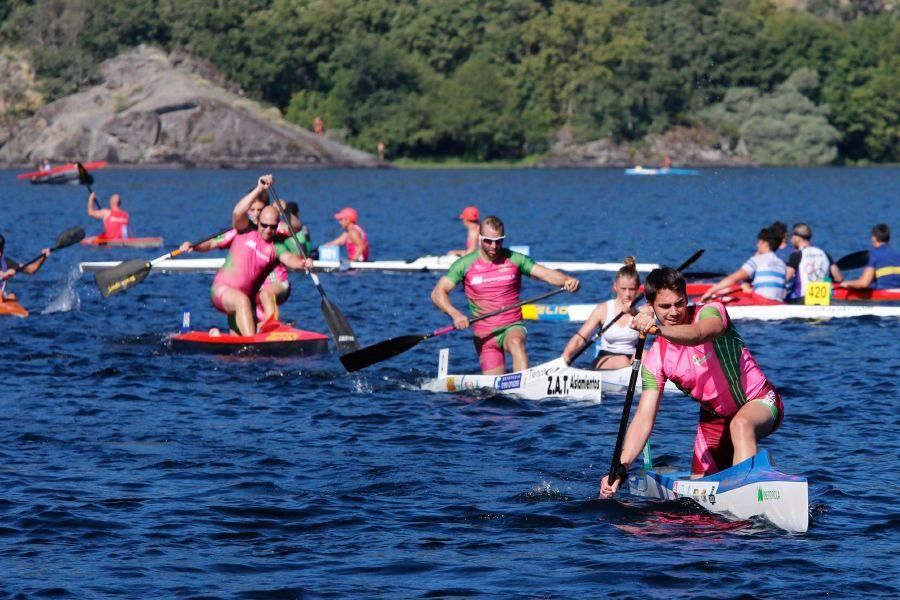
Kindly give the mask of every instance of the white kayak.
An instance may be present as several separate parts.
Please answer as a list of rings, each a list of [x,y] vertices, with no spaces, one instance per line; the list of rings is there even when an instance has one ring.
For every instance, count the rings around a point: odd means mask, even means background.
[[[729,316],[733,319],[762,320],[815,319],[847,318],[868,316],[879,317],[900,317],[900,306],[890,306],[854,303],[848,304],[822,306],[795,304],[761,305],[741,305],[727,306]],[[527,320],[585,322],[596,305],[594,304],[532,304],[522,306],[523,318]]]
[[[435,392],[451,392],[481,389],[495,393],[535,400],[546,398],[560,398],[596,402],[601,402],[601,393],[616,394],[626,394],[632,371],[631,366],[610,370],[581,369],[569,366],[561,358],[518,372],[501,375],[488,375],[476,374],[446,375],[446,349],[441,349],[438,377],[424,382],[419,389]],[[666,382],[665,391],[680,391],[672,382]],[[639,376],[636,383],[636,393],[641,391],[641,381]]]
[[[721,472],[698,479],[691,479],[689,472],[667,472],[663,470],[645,469],[629,478],[629,490],[631,494],[642,497],[670,500],[680,498],[689,498],[708,511],[739,520],[746,520],[756,517],[762,517],[777,527],[792,532],[807,532],[809,522],[808,483],[806,478],[785,474],[775,469],[767,451],[763,450],[754,456]]]
[[[446,360],[445,348],[441,352],[441,364],[438,377],[421,383],[420,389],[433,392],[455,392],[465,390],[483,390],[498,394],[508,395],[531,400],[538,400],[548,398],[559,398],[599,403],[601,399],[602,376],[600,372],[569,367],[561,358],[522,371],[498,375],[448,375],[445,370]]]
[[[363,262],[351,261],[314,261],[315,268],[324,271],[345,271],[349,270],[399,272],[446,272],[458,257],[451,255],[443,256],[424,256],[410,261],[394,260]],[[167,259],[154,265],[153,271],[172,273],[215,272],[224,264],[224,257],[211,258]],[[570,272],[607,271],[616,273],[623,263],[566,262],[549,261],[540,263],[549,268]],[[119,261],[96,261],[83,263],[78,264],[82,273],[99,271],[120,264]],[[660,265],[653,263],[637,263],[638,271],[649,272]]]

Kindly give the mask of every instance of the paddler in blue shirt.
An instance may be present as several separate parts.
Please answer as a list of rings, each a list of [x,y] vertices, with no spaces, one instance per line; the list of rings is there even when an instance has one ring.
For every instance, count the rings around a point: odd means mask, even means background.
[[[859,278],[843,282],[843,287],[857,289],[885,289],[900,288],[900,253],[889,244],[890,238],[890,230],[887,224],[882,223],[873,227],[871,238],[873,249],[869,254],[869,260]]]

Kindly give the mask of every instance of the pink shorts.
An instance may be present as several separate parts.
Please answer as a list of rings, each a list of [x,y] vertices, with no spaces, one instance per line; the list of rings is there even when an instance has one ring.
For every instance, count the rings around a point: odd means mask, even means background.
[[[210,292],[211,300],[216,309],[223,313],[229,313],[224,305],[223,296],[230,286],[220,285],[212,285]],[[290,286],[289,282],[279,282],[267,283],[262,286],[262,290],[277,285],[276,298],[279,304],[285,301],[290,296]],[[254,302],[257,322],[265,319],[265,313],[258,294],[252,299]]]
[[[512,324],[498,329],[482,337],[476,335],[473,339],[478,356],[481,368],[483,372],[501,367],[505,368],[505,353],[503,347],[507,334],[514,328],[519,328],[528,334],[521,322],[517,322]]]
[[[730,435],[730,424],[734,415],[727,417],[714,416],[707,411],[701,409],[694,449],[692,465],[692,473],[707,475],[716,473],[732,466],[734,457],[734,449]],[[783,419],[784,411],[782,399],[777,390],[770,386],[763,397],[750,400],[750,402],[761,402],[767,405],[775,416],[775,423],[772,432],[778,429]]]

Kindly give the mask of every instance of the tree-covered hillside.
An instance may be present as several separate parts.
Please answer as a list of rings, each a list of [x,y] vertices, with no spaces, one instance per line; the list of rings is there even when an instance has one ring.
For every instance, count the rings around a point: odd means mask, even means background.
[[[0,0],[4,42],[27,49],[50,98],[71,93],[91,80],[100,61],[142,42],[185,51],[209,60],[249,94],[278,106],[290,120],[309,128],[318,115],[330,130],[341,130],[350,144],[370,150],[383,141],[395,157],[460,157],[472,160],[514,158],[546,151],[555,133],[565,126],[581,141],[602,138],[631,143],[678,125],[708,124],[748,149],[756,161],[773,164],[900,162],[900,21],[891,1],[808,0],[804,2],[753,0],[205,0]]]

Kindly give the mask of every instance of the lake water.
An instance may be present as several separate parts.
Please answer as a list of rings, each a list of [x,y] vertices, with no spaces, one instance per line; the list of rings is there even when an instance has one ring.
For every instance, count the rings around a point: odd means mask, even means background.
[[[572,598],[602,597],[782,597],[800,594],[889,597],[900,596],[898,484],[892,479],[898,465],[897,371],[900,364],[897,319],[842,319],[825,322],[737,322],[745,340],[786,400],[783,427],[763,443],[784,471],[809,478],[811,523],[804,535],[725,521],[681,502],[656,503],[622,495],[614,501],[596,500],[597,482],[609,464],[623,399],[614,395],[592,405],[416,391],[414,383],[435,373],[439,347],[450,346],[452,371],[472,372],[478,365],[467,333],[452,333],[357,374],[346,375],[335,354],[307,360],[174,355],[165,344],[188,308],[197,327],[224,326],[224,320],[208,303],[211,275],[153,275],[130,291],[102,300],[91,277],[77,277],[77,262],[157,256],[166,250],[106,250],[76,246],[54,254],[38,274],[9,282],[33,315],[26,320],[0,316],[0,357],[4,370],[0,440],[0,587],[5,597],[386,598],[459,597]],[[340,233],[332,214],[345,205],[358,208],[376,259],[409,258],[463,246],[465,234],[456,215],[469,203],[505,219],[509,244],[529,244],[536,259],[617,261],[632,253],[641,261],[679,264],[700,247],[707,251],[694,270],[732,271],[754,252],[756,231],[775,220],[810,223],[816,242],[836,258],[868,247],[871,225],[885,221],[900,232],[900,168],[704,170],[697,177],[627,177],[613,170],[276,171],[280,195],[299,202],[317,244]],[[132,235],[163,235],[169,248],[227,226],[233,204],[254,183],[259,171],[104,170],[94,174],[101,198],[118,191],[132,217]],[[364,345],[401,334],[429,331],[449,322],[429,302],[434,274],[322,273],[322,286],[351,322]],[[86,216],[84,188],[29,186],[5,170],[0,198],[7,255],[21,261],[35,255],[72,224],[97,234],[100,224]],[[673,396],[663,403],[652,442],[658,459],[684,465],[690,460],[698,408],[686,398]],[[293,274],[293,292],[281,315],[301,327],[324,331],[319,295],[303,274]],[[533,364],[558,356],[575,326],[542,322],[529,325],[529,348]],[[612,274],[584,274],[584,290],[572,299],[583,303],[607,298]],[[523,296],[548,289],[529,281]]]

